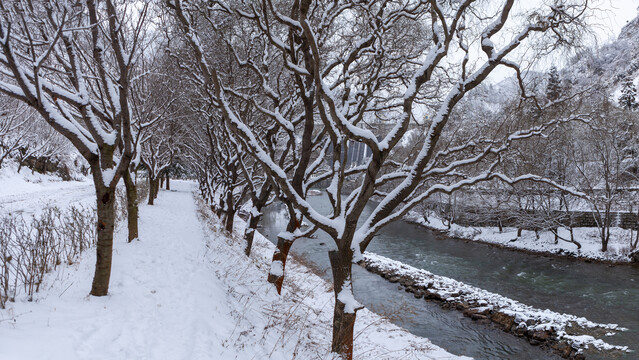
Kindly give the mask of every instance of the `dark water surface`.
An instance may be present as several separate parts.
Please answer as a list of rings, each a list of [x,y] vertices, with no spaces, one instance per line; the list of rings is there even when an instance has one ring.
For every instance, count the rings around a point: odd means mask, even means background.
[[[514,299],[535,307],[585,317],[595,322],[616,323],[631,330],[603,339],[610,343],[628,346],[632,349],[639,350],[639,267],[613,266],[533,255],[460,240],[438,238],[423,227],[400,221],[388,226],[379,233],[369,247],[370,251],[434,273],[452,278]],[[413,295],[397,289],[398,285],[390,283],[378,275],[370,273],[358,266],[354,266],[354,288],[356,299],[373,311],[394,314],[391,321],[417,335],[427,337],[434,343],[455,354],[471,356],[477,359],[557,359],[560,358],[528,343],[524,340],[490,326],[478,324],[455,310],[443,310],[436,304],[420,299],[414,299]],[[317,239],[301,239],[295,242],[291,253],[303,257],[318,267],[327,270],[326,278],[331,277],[327,251],[334,246],[331,239],[324,232],[317,232]],[[284,208],[274,204],[265,213],[260,232],[275,243],[277,234],[285,228],[287,220]],[[325,195],[308,198],[320,212],[327,213],[329,209]],[[626,354],[622,359],[639,359],[639,353]],[[588,355],[588,359],[605,359],[611,356]]]

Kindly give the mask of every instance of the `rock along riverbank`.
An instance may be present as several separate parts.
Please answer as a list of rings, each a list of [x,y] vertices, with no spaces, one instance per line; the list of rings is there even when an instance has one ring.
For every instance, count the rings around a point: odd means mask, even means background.
[[[380,275],[391,282],[400,284],[403,289],[416,297],[439,303],[442,308],[460,310],[464,315],[482,323],[495,325],[504,331],[527,339],[529,343],[547,348],[567,359],[585,359],[588,351],[599,351],[608,354],[628,352],[628,346],[612,345],[600,339],[600,337],[613,335],[617,332],[626,330],[615,324],[597,324],[582,317],[534,308],[503,296],[480,289],[446,277],[441,276],[371,253],[365,253],[363,266],[369,271]]]

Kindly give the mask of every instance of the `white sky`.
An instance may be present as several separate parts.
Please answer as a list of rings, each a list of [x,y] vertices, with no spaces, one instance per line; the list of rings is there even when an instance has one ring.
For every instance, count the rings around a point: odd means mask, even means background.
[[[623,26],[639,15],[638,9],[639,5],[639,0],[590,0],[589,5],[595,9],[594,14],[591,18],[592,28],[597,38],[592,40],[590,46],[597,47],[615,40],[618,36]],[[535,61],[534,69],[544,71],[552,65],[557,65],[560,69],[563,65],[562,63],[566,58],[566,54],[556,54],[557,58],[546,58]],[[497,67],[489,77],[490,81],[497,82],[514,75],[514,71],[505,67]],[[526,13],[525,9],[538,7],[542,3],[546,3],[550,0],[530,0],[526,2],[521,2],[516,5],[519,9],[518,13]]]
[[[635,18],[638,14],[639,0],[597,0],[594,5],[603,10],[600,14],[601,19],[597,20],[601,23],[596,30],[602,44],[603,43],[616,39],[622,27],[629,21]]]

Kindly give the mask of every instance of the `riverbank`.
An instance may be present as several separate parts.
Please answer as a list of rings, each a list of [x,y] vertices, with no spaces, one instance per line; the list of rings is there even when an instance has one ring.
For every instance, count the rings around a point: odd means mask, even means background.
[[[426,270],[520,302],[538,309],[550,309],[561,314],[570,314],[603,324],[614,323],[630,330],[602,340],[617,345],[625,345],[632,349],[639,349],[639,320],[636,315],[636,305],[639,298],[639,288],[635,285],[639,278],[639,268],[632,266],[614,266],[549,256],[531,256],[522,252],[508,250],[471,241],[461,241],[445,238],[437,239],[432,231],[402,220],[390,224],[379,232],[369,247],[369,251],[414,267]],[[436,344],[454,353],[487,360],[535,360],[560,358],[556,353],[531,345],[528,339],[505,332],[495,326],[462,315],[462,311],[443,309],[440,303],[417,298],[398,283],[392,283],[358,265],[353,270],[353,280],[356,300],[375,312],[386,314],[391,310],[393,322],[417,335],[426,337]],[[330,265],[326,252],[334,247],[334,243],[328,234],[318,231],[316,239],[298,239],[291,250],[291,254],[313,264],[326,279],[330,280]],[[277,234],[283,230],[288,222],[284,205],[275,204],[264,211],[261,232],[272,241],[276,241]],[[309,198],[313,207],[321,211],[329,211],[330,204],[326,196]],[[588,354],[588,360],[602,360],[611,358],[608,354]],[[636,359],[636,353],[624,353],[618,359]],[[366,206],[363,216],[369,216],[375,206]]]
[[[363,266],[369,271],[380,275],[392,283],[400,283],[406,292],[414,293],[415,298],[421,298],[439,303],[443,308],[461,310],[465,316],[484,323],[492,323],[504,331],[519,337],[524,337],[532,344],[548,348],[564,358],[571,359],[585,359],[585,351],[603,352],[612,356],[628,352],[628,347],[609,344],[599,337],[608,337],[625,330],[616,324],[599,324],[582,317],[534,308],[503,296],[480,289],[446,277],[435,275],[425,270],[420,269],[371,253],[365,253]]]
[[[612,228],[607,252],[601,252],[601,242],[597,228],[574,228],[574,237],[581,245],[581,250],[573,243],[560,239],[556,244],[554,234],[549,231],[536,231],[523,230],[521,236],[517,236],[517,228],[504,227],[501,232],[498,227],[479,227],[461,226],[453,223],[448,227],[442,219],[434,216],[425,217],[415,211],[411,211],[404,219],[408,222],[420,225],[448,238],[476,242],[537,255],[545,255],[575,259],[588,262],[598,262],[608,264],[629,264],[638,262],[637,256],[632,257],[633,252],[639,249],[631,249],[629,236],[636,236],[636,232],[632,233],[628,230],[619,228]],[[559,229],[560,237],[571,238],[567,229]]]

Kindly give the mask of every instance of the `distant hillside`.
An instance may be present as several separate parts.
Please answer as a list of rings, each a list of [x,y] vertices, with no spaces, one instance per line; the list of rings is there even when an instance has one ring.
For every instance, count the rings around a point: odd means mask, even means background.
[[[630,76],[636,80],[639,76],[639,17],[637,17],[623,27],[616,41],[604,45],[598,49],[585,49],[573,57],[562,73],[572,79],[574,85],[590,85],[596,82],[612,93],[618,88],[622,79],[626,76]]]

